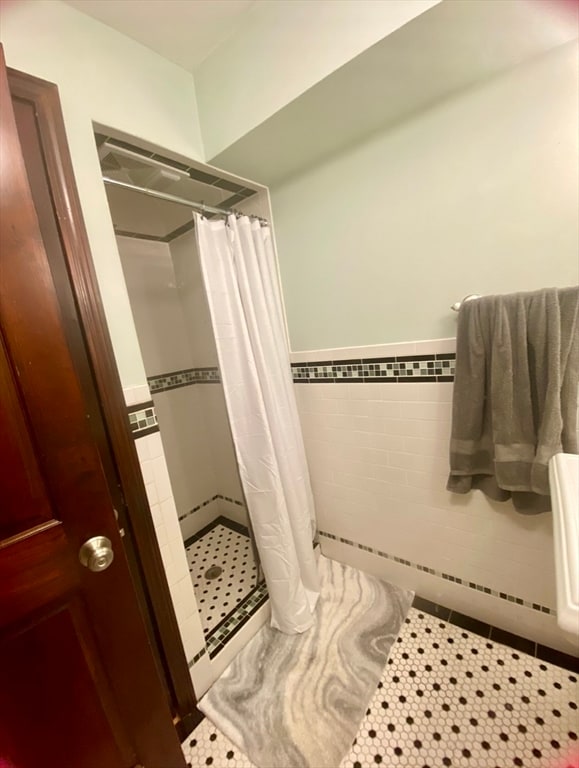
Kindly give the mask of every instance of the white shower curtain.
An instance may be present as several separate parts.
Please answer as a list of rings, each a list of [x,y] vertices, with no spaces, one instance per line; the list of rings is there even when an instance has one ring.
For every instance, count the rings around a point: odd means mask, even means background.
[[[256,219],[231,216],[225,221],[207,220],[196,214],[196,230],[201,266],[212,319],[226,404],[249,513],[270,597],[273,627],[290,634],[304,632],[314,623],[314,610],[319,594],[319,582],[312,542],[316,526],[312,493],[293,387],[271,231]]]

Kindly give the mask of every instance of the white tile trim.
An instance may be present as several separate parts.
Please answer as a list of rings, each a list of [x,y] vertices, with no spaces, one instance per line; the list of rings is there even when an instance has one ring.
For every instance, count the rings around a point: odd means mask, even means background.
[[[389,343],[374,345],[365,345],[323,349],[294,351],[290,352],[290,359],[292,363],[305,362],[303,363],[325,360],[337,360],[353,358],[364,358],[419,354],[440,353],[450,353],[455,351],[456,345],[456,338],[443,338],[439,339]]]

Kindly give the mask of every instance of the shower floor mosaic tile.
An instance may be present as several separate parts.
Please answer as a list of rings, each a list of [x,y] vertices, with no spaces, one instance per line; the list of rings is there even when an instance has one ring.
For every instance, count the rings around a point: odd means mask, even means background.
[[[396,643],[349,754],[341,763],[341,768],[413,767],[420,768],[506,768],[512,766],[527,766],[537,768],[576,768],[579,758],[578,744],[579,718],[577,709],[578,679],[575,673],[489,640],[413,608]],[[205,718],[182,746],[190,768],[255,768],[248,758]]]
[[[194,536],[186,542],[186,553],[198,608],[205,636],[212,632],[249,593],[256,584],[257,573],[249,537],[235,528],[223,523],[221,518],[201,532],[200,537]],[[221,574],[215,578],[208,578],[206,574],[214,565],[222,569]]]

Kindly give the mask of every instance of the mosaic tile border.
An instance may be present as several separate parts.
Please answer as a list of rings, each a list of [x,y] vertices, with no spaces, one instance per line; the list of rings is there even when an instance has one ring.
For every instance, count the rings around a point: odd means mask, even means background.
[[[346,544],[378,556],[430,574],[492,596],[510,602],[547,614],[556,616],[556,610],[551,608],[527,601],[521,598],[480,585],[457,576],[451,575],[423,565],[412,562],[408,560],[338,536],[324,531],[319,531],[320,536]]]
[[[159,427],[154,404],[151,400],[147,402],[127,407],[130,428],[134,439],[136,439],[159,431]]]
[[[261,582],[252,590],[242,602],[238,604],[231,614],[208,635],[206,641],[206,646],[210,659],[214,658],[225,646],[228,640],[231,639],[268,599],[268,592],[265,582]]]
[[[203,647],[198,653],[197,652],[189,662],[188,660],[188,667],[190,668],[205,655],[206,655],[207,651],[206,647]]]
[[[210,367],[205,367],[193,368],[160,374],[147,378],[147,380],[151,394],[159,393],[194,384],[221,383],[220,375],[218,367],[214,366]]]
[[[215,495],[196,506],[189,511],[178,517],[178,521],[183,521],[193,514],[206,506],[214,501],[219,499],[227,501],[232,503],[238,506],[245,508],[246,504],[242,501],[234,499],[230,497],[225,496],[221,494],[215,494]]]
[[[454,382],[456,353],[439,353],[441,354],[411,355],[391,357],[362,358],[291,364],[294,383],[315,383],[319,382],[334,383],[388,382],[392,383],[413,382]]]

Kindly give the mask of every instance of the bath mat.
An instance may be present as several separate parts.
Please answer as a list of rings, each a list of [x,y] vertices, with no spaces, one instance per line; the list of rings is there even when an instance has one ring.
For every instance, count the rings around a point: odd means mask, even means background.
[[[207,717],[260,768],[336,768],[349,750],[387,660],[389,653],[412,602],[413,594],[346,565],[321,557],[319,565],[322,585],[315,626],[302,635],[286,635],[264,626],[240,653],[198,704]]]

